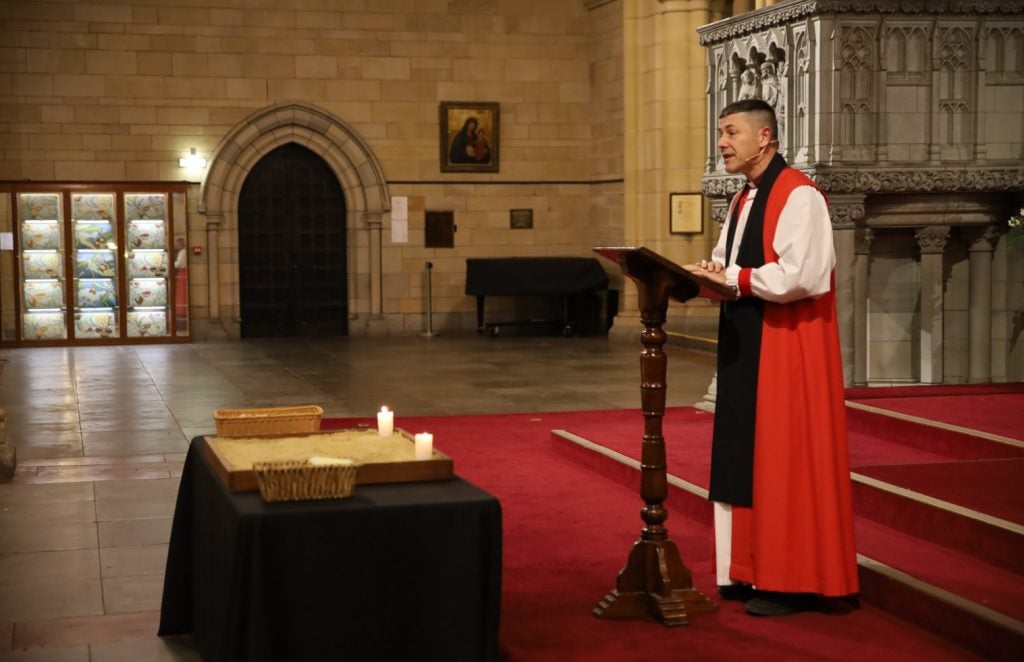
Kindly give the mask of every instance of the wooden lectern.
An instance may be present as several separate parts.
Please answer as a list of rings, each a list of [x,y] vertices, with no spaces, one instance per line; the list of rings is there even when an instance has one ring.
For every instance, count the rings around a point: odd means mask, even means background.
[[[697,275],[646,248],[593,248],[597,254],[617,263],[637,285],[642,326],[641,339],[641,401],[644,419],[641,461],[642,479],[640,493],[645,505],[640,512],[644,526],[617,578],[616,587],[592,610],[598,618],[628,618],[649,615],[667,626],[686,625],[688,613],[713,611],[716,607],[706,596],[693,587],[691,572],[682,561],[676,546],[669,538],[664,523],[669,515],[663,505],[667,495],[666,457],[662,426],[665,404],[667,358],[663,350],[666,339],[662,326],[665,322],[669,298],[685,301],[698,296],[715,300],[730,300],[735,298],[731,288]]]

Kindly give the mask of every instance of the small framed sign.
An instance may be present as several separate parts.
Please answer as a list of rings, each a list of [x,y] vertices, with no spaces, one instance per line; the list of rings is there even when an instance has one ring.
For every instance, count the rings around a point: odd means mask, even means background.
[[[670,210],[669,217],[671,234],[700,234],[703,230],[703,211],[704,197],[699,193],[670,193]]]
[[[510,209],[510,229],[533,229],[533,209]]]

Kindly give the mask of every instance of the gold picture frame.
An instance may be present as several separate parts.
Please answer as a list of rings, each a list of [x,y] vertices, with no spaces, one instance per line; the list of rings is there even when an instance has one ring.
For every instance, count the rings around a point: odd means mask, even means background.
[[[669,194],[669,208],[670,234],[699,234],[703,232],[704,198],[700,193],[689,193],[675,192]]]
[[[500,103],[496,102],[441,102],[439,109],[440,141],[440,172],[499,172],[499,162]]]

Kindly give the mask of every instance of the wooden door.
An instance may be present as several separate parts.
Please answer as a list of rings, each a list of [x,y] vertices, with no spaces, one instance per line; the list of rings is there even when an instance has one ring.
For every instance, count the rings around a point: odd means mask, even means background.
[[[241,337],[331,336],[347,334],[346,206],[343,192],[334,173],[318,155],[296,143],[289,143],[272,150],[256,164],[245,179],[239,200],[239,236]]]

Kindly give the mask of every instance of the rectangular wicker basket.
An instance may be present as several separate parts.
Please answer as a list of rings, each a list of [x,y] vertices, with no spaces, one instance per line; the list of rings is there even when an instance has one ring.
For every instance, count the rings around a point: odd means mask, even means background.
[[[358,471],[358,463],[352,463],[344,465],[314,465],[302,460],[291,460],[274,462],[257,462],[252,465],[263,501],[270,502],[346,498],[353,493]]]
[[[218,436],[234,437],[311,433],[319,431],[323,410],[319,405],[300,406],[233,409],[218,409],[213,412]]]

